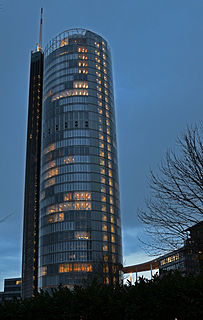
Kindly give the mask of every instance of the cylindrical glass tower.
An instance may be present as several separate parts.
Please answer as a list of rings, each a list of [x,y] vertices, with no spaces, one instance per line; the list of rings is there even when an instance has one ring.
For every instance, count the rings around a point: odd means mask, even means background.
[[[112,283],[119,280],[119,272],[122,262],[121,233],[117,155],[115,117],[111,60],[110,51],[107,42],[100,36],[85,29],[76,29],[63,32],[49,42],[44,54],[44,83],[42,125],[42,149],[41,166],[39,246],[39,287],[45,289],[60,284],[72,287],[74,285],[86,285],[95,277],[105,283]]]

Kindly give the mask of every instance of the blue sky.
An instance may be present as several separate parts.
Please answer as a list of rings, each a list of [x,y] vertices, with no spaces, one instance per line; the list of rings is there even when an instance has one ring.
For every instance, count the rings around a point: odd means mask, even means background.
[[[109,1],[89,0],[84,1],[62,0],[0,0],[0,36],[1,40],[0,61],[0,145],[1,149],[0,166],[1,173],[0,186],[1,202],[0,219],[9,214],[14,214],[0,224],[0,291],[5,277],[20,276],[21,262],[23,206],[28,90],[30,52],[38,41],[40,8],[44,6],[44,20],[43,41],[44,45],[53,37],[67,29],[77,27],[87,28],[100,34],[108,40],[112,51],[116,108],[120,177],[121,205],[122,211],[124,264],[138,263],[147,258],[136,237],[143,234],[143,229],[136,219],[137,207],[144,207],[144,200],[148,193],[147,184],[147,175],[150,167],[155,168],[167,150],[175,145],[176,136],[182,132],[186,126],[203,118],[203,25],[202,21],[203,11],[203,0],[113,0]]]

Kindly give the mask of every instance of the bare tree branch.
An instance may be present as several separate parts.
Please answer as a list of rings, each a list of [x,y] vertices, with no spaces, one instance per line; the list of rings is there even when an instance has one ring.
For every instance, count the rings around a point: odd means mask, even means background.
[[[150,247],[150,252],[156,253],[162,251],[168,251],[172,249],[176,249],[182,245],[187,236],[186,228],[202,220],[203,218],[203,131],[202,122],[199,125],[192,128],[188,127],[185,134],[178,138],[178,153],[170,150],[166,154],[164,159],[159,167],[159,174],[155,174],[152,170],[150,172],[149,185],[151,193],[149,198],[146,202],[147,210],[139,210],[138,215],[139,219],[145,225],[145,230],[152,240],[150,244],[144,243]]]

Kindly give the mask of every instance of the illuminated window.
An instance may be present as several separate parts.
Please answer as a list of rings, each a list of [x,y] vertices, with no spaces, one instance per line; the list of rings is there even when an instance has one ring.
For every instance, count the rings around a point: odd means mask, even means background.
[[[106,111],[106,117],[109,118],[109,112]]]
[[[103,64],[106,68],[107,65],[105,61],[103,61]]]
[[[105,94],[108,95],[108,92],[105,88]]]
[[[96,82],[99,84],[101,84],[101,80],[97,78],[96,77]]]
[[[101,69],[100,65],[96,64],[96,68],[99,70]]]
[[[107,277],[105,277],[104,282],[104,284],[109,284],[109,278]]]
[[[103,241],[108,241],[108,238],[106,234],[104,234],[103,237]]]
[[[86,53],[87,52],[87,48],[83,47],[78,47],[78,52]]]
[[[107,82],[104,82],[105,89],[106,88],[108,88]]]
[[[103,59],[106,60],[106,56],[103,52]]]
[[[100,159],[100,165],[103,165],[104,167],[105,163],[104,159]]]
[[[72,193],[66,193],[64,196],[64,201],[79,200],[91,200],[91,193],[89,192],[76,192]]]
[[[101,134],[99,134],[99,139],[103,140],[104,138],[105,137]]]
[[[97,57],[95,57],[96,62],[99,63],[102,61]]]
[[[51,102],[52,100],[52,102],[57,100],[63,98],[71,96],[78,96],[76,95],[83,96],[88,96],[88,90],[86,89],[70,89],[69,91],[69,89],[58,93],[53,96]]]
[[[104,68],[103,67],[103,71],[106,75],[107,74],[107,70]]]
[[[78,64],[79,67],[87,67],[87,62],[83,62],[79,61]]]
[[[108,265],[103,265],[103,271],[104,273],[108,273],[109,270]]]
[[[105,174],[105,168],[100,168],[100,172],[101,174]]]
[[[104,113],[103,112],[102,109],[98,108],[99,115],[100,114]]]
[[[103,157],[104,157],[104,151],[100,149],[100,156]]]
[[[99,146],[100,148],[104,148],[104,143],[103,142],[99,142]]]
[[[105,47],[102,46],[102,50],[105,52],[106,51]]]
[[[91,193],[87,192],[75,192],[74,195],[74,199],[77,200],[91,200]]]
[[[105,212],[106,212],[106,205],[102,205],[101,208],[102,211]]]
[[[104,255],[104,262],[108,262],[108,256],[106,255]]]
[[[54,142],[53,144],[51,144],[43,150],[43,153],[44,155],[50,152],[55,150],[56,147]]]
[[[99,131],[103,131],[103,129],[101,125],[99,125]]]
[[[96,75],[99,77],[101,77],[101,73],[97,71],[96,70]]]
[[[99,56],[100,56],[100,52],[97,50],[95,50],[95,54]]]
[[[102,202],[106,202],[106,197],[104,196],[102,196],[101,199]]]
[[[109,98],[105,97],[105,102],[107,102],[108,104],[108,99]]]
[[[112,178],[111,180],[109,177],[109,185],[112,186],[113,186]]]
[[[108,159],[111,160],[111,155],[112,154],[108,153]]]
[[[102,176],[101,179],[101,183],[105,184],[105,177]]]
[[[107,134],[110,135],[110,129],[111,128],[107,127]]]
[[[91,264],[81,263],[82,264],[78,263],[73,264],[69,263],[71,264],[61,264],[59,267],[59,273],[63,273],[75,271],[73,272],[92,272],[92,266]]]
[[[112,177],[112,172],[113,171],[109,170],[109,176]]]
[[[81,73],[85,74],[89,74],[88,73],[87,69],[78,69],[78,73],[81,74]]]
[[[102,99],[102,95],[98,93],[97,94],[98,99]]]
[[[114,223],[114,218],[111,214],[111,223]]]
[[[60,214],[56,214],[51,217],[48,219],[48,223],[53,223],[60,222],[64,221],[64,213],[58,213]]]
[[[40,267],[39,271],[39,275],[42,276],[48,275],[47,274],[47,266],[44,266]]]
[[[110,122],[109,119],[106,119],[106,125],[109,126],[110,126]]]
[[[107,146],[107,150],[110,151],[111,151],[111,147],[109,143]]]
[[[111,248],[112,248],[112,252],[115,253],[116,252],[115,247],[115,245],[112,245]]]
[[[83,54],[79,54],[78,56],[78,60],[79,59],[87,60],[87,56]]]
[[[114,209],[111,205],[110,208],[110,213],[114,214],[112,213],[114,213]]]
[[[113,204],[113,197],[110,196],[110,204]]]
[[[102,221],[107,221],[107,216],[103,214],[102,217]]]
[[[108,247],[105,243],[105,245],[103,245],[103,251],[108,251]]]
[[[111,242],[115,243],[115,236],[113,235],[111,235]]]
[[[22,280],[17,280],[16,283],[16,285],[20,285],[22,282]]]
[[[97,86],[97,90],[101,92],[102,88],[101,90],[101,87]]]
[[[102,107],[102,103],[99,99],[98,102],[97,100],[98,106]]]
[[[89,239],[89,235],[88,232],[75,232],[75,238],[78,240],[88,240]]]
[[[54,168],[56,169],[49,170],[45,175],[44,178],[45,180],[52,177],[56,175],[58,175],[58,168]]]
[[[108,225],[104,224],[103,223],[102,228],[103,231],[107,231],[107,226]]]
[[[105,104],[106,111],[107,110],[109,110],[109,108],[108,104]]]
[[[49,187],[55,184],[55,178],[53,178],[45,182],[44,187],[45,188]]]
[[[101,192],[105,193],[106,191],[105,187],[102,185],[101,188]]]
[[[88,82],[86,81],[74,81],[73,86],[75,88],[88,88]]]
[[[109,136],[107,136],[107,142],[110,143],[111,143],[111,140]]]
[[[114,227],[115,226],[111,225],[111,232],[114,233],[115,231]]]
[[[64,47],[62,46],[68,45],[68,38],[66,38],[62,40],[61,39],[59,47]]]
[[[75,162],[75,160],[73,156],[68,156],[70,157],[65,157],[64,160],[65,163],[67,164]]]

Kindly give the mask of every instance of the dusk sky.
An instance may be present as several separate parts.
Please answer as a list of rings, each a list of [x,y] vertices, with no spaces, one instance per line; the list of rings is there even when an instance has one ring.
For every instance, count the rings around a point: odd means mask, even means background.
[[[203,119],[203,0],[89,0],[0,0],[0,37],[1,41],[0,62],[0,145],[1,149],[0,166],[1,174],[0,185],[1,203],[0,220],[12,213],[8,218],[0,223],[0,291],[3,289],[3,278],[21,276],[21,269],[24,185],[26,140],[30,52],[34,49],[39,36],[40,7],[44,7],[43,45],[59,33],[65,30],[77,27],[86,28],[101,35],[109,42],[112,52],[116,112],[122,222],[123,232],[123,260],[125,265],[135,264],[148,259],[137,238],[143,234],[143,228],[138,222],[136,216],[137,209],[144,207],[144,200],[148,194],[147,179],[149,168],[156,168],[168,148],[175,146],[176,138],[187,126]]]

